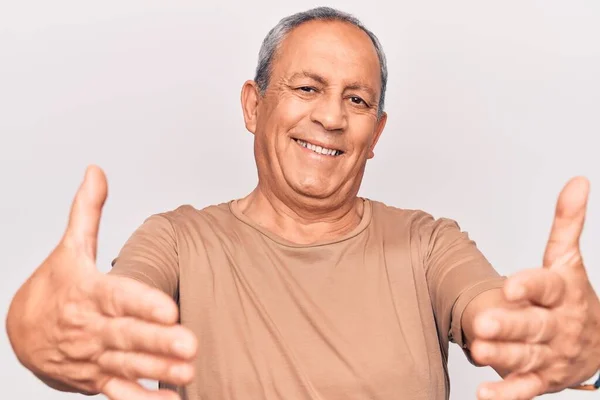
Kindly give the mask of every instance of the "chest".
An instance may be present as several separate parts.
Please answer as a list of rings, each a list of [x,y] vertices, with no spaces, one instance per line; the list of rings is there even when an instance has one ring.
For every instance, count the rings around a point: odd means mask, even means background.
[[[181,323],[190,327],[199,337],[200,349],[197,364],[197,389],[208,399],[366,399],[427,399],[438,398],[432,392],[443,390],[442,368],[435,344],[435,329],[427,313],[426,303],[415,279],[409,257],[399,257],[400,249],[368,248],[359,245],[330,251],[310,252],[280,252],[267,248],[260,252],[224,247],[209,254],[191,254],[182,258],[180,292]]]

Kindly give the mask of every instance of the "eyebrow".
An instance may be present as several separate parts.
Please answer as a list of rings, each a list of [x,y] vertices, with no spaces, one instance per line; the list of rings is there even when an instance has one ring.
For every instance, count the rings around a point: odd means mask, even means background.
[[[323,77],[317,74],[307,71],[301,71],[303,72],[298,72],[293,74],[290,78],[290,80],[292,80],[305,77],[312,79],[321,84],[326,85],[328,84],[327,80]]]
[[[359,90],[367,92],[367,93],[374,98],[375,100],[376,96],[375,90],[374,90],[369,86],[363,84],[359,82],[354,82],[347,86],[346,85],[346,90]]]
[[[295,73],[290,77],[290,81],[296,79],[306,77],[304,78],[309,78],[323,85],[328,85],[328,81],[323,77],[315,73],[308,71],[303,71]],[[345,86],[345,90],[359,90],[367,92],[374,100],[376,98],[376,94],[374,89],[369,86],[357,81]]]

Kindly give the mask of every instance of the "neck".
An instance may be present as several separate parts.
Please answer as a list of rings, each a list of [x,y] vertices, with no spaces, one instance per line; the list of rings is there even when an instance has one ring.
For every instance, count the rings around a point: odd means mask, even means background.
[[[274,194],[262,188],[260,184],[249,195],[238,201],[238,206],[243,213],[257,224],[277,235],[291,242],[299,244],[311,244],[319,241],[334,240],[350,232],[360,223],[363,213],[363,200],[354,196],[335,206],[321,207],[311,204],[305,204],[297,201],[292,204],[283,200]]]

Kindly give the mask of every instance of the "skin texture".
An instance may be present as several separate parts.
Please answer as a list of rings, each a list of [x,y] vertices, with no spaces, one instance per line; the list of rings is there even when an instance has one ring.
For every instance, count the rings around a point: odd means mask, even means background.
[[[263,95],[252,80],[242,86],[241,101],[246,127],[255,137],[254,150],[259,178],[258,187],[238,203],[244,213],[258,224],[290,241],[305,244],[336,238],[354,229],[362,217],[363,203],[357,196],[367,160],[374,156],[374,149],[387,121],[387,114],[377,117],[380,89],[379,60],[367,35],[355,26],[339,22],[312,22],[299,26],[286,37],[274,60],[269,87]],[[74,200],[66,232],[55,249],[14,296],[7,318],[7,331],[14,350],[21,363],[53,389],[91,394],[103,393],[113,400],[177,399],[175,392],[145,390],[135,382],[141,377],[182,385],[194,379],[192,361],[199,351],[194,334],[179,325],[177,305],[164,294],[129,279],[101,275],[95,268],[97,235],[103,205],[107,195],[107,180],[99,167],[91,166]],[[462,318],[464,334],[476,362],[494,367],[506,380],[483,384],[478,393],[480,399],[530,399],[540,393],[558,391],[592,377],[600,363],[599,325],[600,305],[588,279],[579,247],[589,188],[587,180],[576,177],[561,193],[542,268],[520,272],[509,278],[502,290],[487,291],[470,302]],[[340,156],[319,155],[299,145],[294,138],[342,151]]]

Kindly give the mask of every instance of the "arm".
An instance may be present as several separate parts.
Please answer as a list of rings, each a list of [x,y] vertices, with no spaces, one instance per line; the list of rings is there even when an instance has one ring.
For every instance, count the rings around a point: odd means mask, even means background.
[[[177,236],[172,223],[167,213],[153,215],[145,220],[143,224],[137,228],[124,245],[116,258],[112,261],[112,269],[107,273],[111,276],[118,276],[131,278],[140,281],[165,293],[174,300],[178,297],[179,266]]]
[[[435,220],[429,215],[419,221],[420,240],[426,277],[442,350],[447,357],[448,342],[454,342],[460,346],[471,363],[475,364],[465,340],[465,330],[462,324],[465,312],[469,313],[468,308],[472,308],[474,299],[487,297],[490,292],[494,292],[504,284],[505,278],[494,269],[477,247],[474,241],[470,239],[467,233],[462,231],[456,222],[448,219],[441,219]]]

